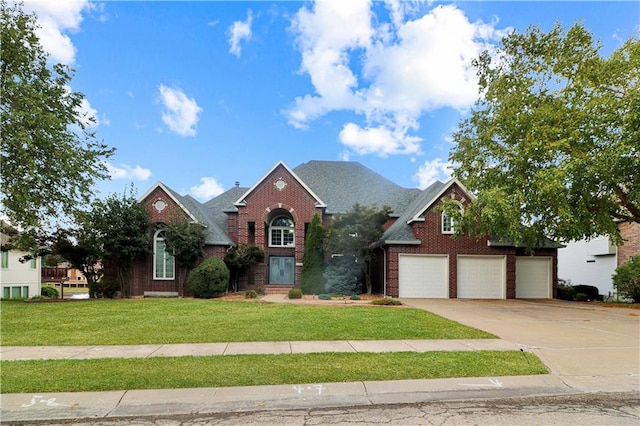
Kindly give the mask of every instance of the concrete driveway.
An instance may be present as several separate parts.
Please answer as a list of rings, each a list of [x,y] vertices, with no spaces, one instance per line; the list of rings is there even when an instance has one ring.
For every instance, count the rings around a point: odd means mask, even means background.
[[[403,303],[417,308],[424,309],[441,316],[494,334],[502,339],[519,344],[539,356],[553,374],[561,377],[569,384],[581,385],[588,381],[597,388],[613,391],[622,390],[640,390],[640,309],[613,308],[553,300],[530,301],[518,300],[411,299],[402,299]]]

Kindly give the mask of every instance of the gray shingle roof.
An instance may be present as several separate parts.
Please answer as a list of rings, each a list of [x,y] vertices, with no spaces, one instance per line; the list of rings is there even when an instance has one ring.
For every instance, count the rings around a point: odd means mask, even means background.
[[[443,182],[436,181],[417,196],[393,224],[385,232],[381,240],[384,241],[403,242],[411,244],[420,242],[415,236],[410,226],[407,222],[422,210],[426,205],[431,203],[445,185]]]
[[[335,161],[309,161],[298,166],[292,170],[299,178],[327,204],[326,212],[330,214],[347,212],[356,203],[363,205],[381,207],[385,205],[391,207],[394,215],[399,215],[421,191],[417,189],[404,188],[357,162]]]
[[[204,205],[199,202],[189,195],[183,196],[173,190],[165,185],[165,187],[177,201],[179,201],[186,210],[193,215],[198,222],[206,227],[205,230],[205,244],[210,245],[235,245],[235,244],[224,230],[226,229],[226,221],[223,227],[215,222],[213,217],[207,210]]]

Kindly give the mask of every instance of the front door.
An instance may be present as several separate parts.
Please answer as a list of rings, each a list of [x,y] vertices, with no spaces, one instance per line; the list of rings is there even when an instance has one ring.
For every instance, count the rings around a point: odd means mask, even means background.
[[[294,284],[295,270],[295,262],[294,257],[272,256],[271,255],[269,263],[269,284],[287,284],[292,285]]]

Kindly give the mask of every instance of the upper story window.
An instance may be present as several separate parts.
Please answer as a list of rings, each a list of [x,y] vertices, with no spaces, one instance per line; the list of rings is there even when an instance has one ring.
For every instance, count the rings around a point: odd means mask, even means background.
[[[1,268],[6,269],[8,268],[9,260],[9,252],[7,251],[1,251],[1,259],[0,264],[1,262]]]
[[[442,218],[442,234],[454,234],[457,230],[457,223],[453,217],[443,212],[441,216]],[[459,207],[461,214],[463,208],[461,204],[456,201]]]
[[[442,213],[442,233],[445,234],[451,234],[455,233],[455,222],[452,217],[444,213]]]
[[[154,279],[163,280],[172,280],[175,276],[175,262],[174,257],[171,253],[167,252],[163,231],[160,230],[155,233],[153,243],[154,241]]]
[[[30,269],[36,269],[37,267],[37,259],[35,258],[31,259],[30,260]]]
[[[295,234],[294,229],[294,224],[291,218],[284,216],[278,216],[271,221],[269,229],[270,229],[269,236],[269,245],[276,247],[294,247],[294,238]]]

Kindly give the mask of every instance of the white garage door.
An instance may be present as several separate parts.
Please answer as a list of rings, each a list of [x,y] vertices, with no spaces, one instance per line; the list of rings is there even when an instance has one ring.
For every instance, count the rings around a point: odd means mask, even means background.
[[[399,257],[399,296],[406,298],[448,298],[448,255],[401,255]]]
[[[552,298],[552,262],[550,257],[516,257],[516,298]]]
[[[458,298],[497,299],[502,299],[506,298],[506,260],[504,256],[458,256],[457,267],[457,294]]]

